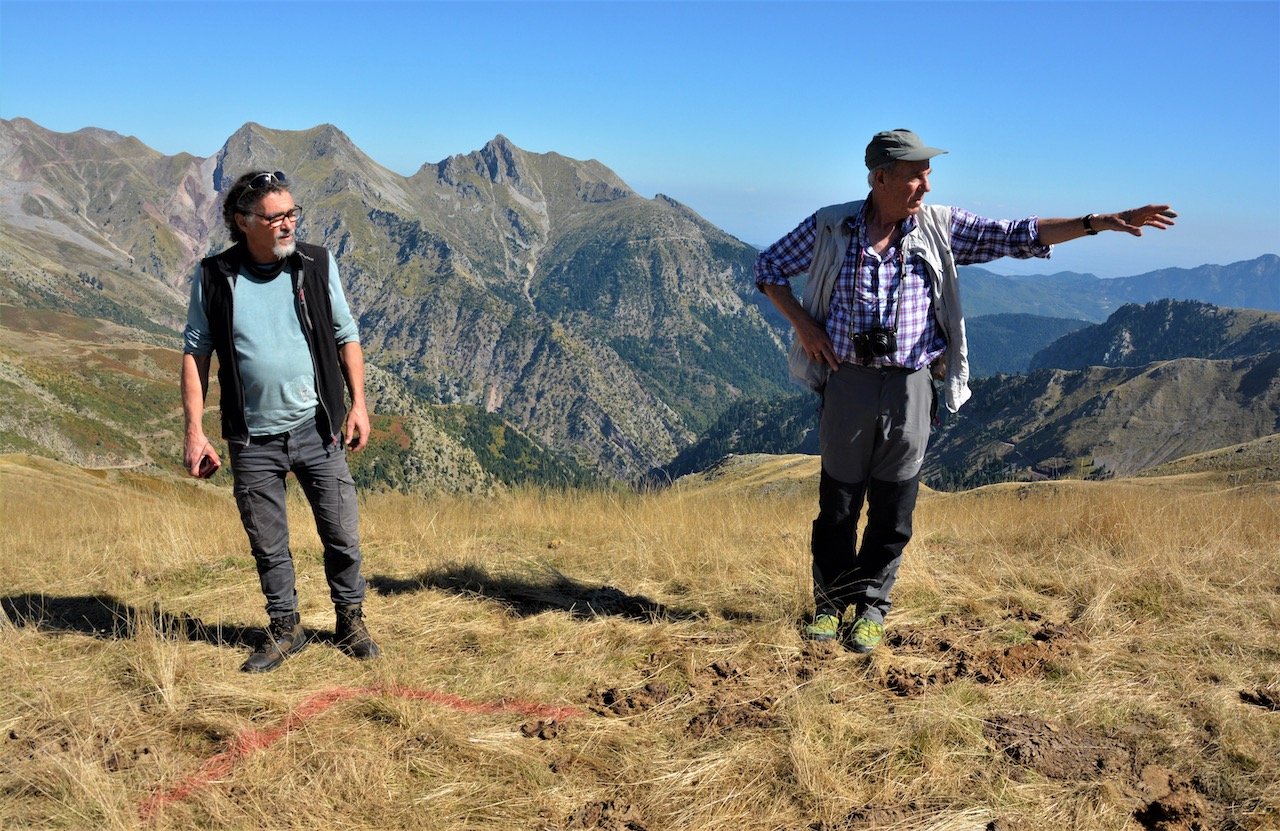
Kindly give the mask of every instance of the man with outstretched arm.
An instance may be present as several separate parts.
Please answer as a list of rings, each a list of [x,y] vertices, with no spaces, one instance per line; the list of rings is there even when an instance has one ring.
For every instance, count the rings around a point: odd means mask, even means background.
[[[1050,246],[1111,230],[1142,236],[1144,228],[1167,229],[1177,214],[1164,204],[1074,218],[991,220],[957,208],[923,204],[930,187],[931,158],[947,152],[924,144],[914,132],[900,129],[875,134],[864,152],[870,192],[865,199],[821,209],[759,255],[755,267],[757,285],[792,324],[796,334],[789,361],[792,377],[822,396],[819,438],[822,463],[818,514],[811,537],[815,615],[803,634],[814,640],[845,639],[857,652],[870,652],[882,641],[892,588],[909,538],[922,465],[938,393],[953,413],[969,398],[967,349],[956,267],[1006,257],[1049,257]],[[791,291],[790,278],[808,273],[803,303]],[[855,530],[865,500],[867,514],[860,547]]]
[[[336,613],[335,641],[342,650],[361,660],[380,654],[362,617],[366,583],[362,576],[355,486],[343,449],[360,450],[368,443],[370,427],[364,392],[364,362],[357,329],[340,283],[336,262],[325,248],[296,241],[295,233],[301,214],[283,173],[255,171],[241,175],[226,193],[222,216],[234,243],[222,253],[204,259],[194,275],[185,333],[181,381],[185,425],[184,462],[191,476],[210,477],[221,465],[221,459],[202,424],[212,354],[218,354],[222,434],[229,447],[236,502],[255,560],[269,620],[264,642],[241,666],[245,672],[271,671],[307,644],[307,634],[300,622],[293,558],[289,545],[285,481],[291,471],[297,478],[311,506],[323,548],[325,574]]]

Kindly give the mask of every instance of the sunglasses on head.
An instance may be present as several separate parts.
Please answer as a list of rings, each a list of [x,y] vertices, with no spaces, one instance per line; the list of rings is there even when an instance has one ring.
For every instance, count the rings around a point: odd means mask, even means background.
[[[288,181],[286,175],[280,171],[276,171],[272,173],[264,172],[253,177],[248,183],[248,189],[253,190],[257,190],[267,188],[273,185],[284,187],[288,187]]]

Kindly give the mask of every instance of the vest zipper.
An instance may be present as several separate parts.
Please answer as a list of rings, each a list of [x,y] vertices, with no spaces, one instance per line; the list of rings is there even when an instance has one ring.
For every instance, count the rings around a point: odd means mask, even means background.
[[[227,276],[224,271],[223,275],[229,284],[227,299],[228,310],[227,315],[228,330],[226,335],[229,354],[231,358],[229,369],[233,380],[236,399],[236,405],[243,428],[242,441],[236,442],[246,448],[250,443],[250,435],[248,431],[245,398],[242,379],[239,370],[239,360],[234,338],[234,293],[238,274]],[[232,437],[227,437],[229,443],[236,440]],[[221,393],[225,395],[225,390]]]
[[[311,319],[306,301],[303,280],[304,271],[299,262],[292,273],[295,290],[295,310],[298,315],[308,343],[309,356],[312,364],[316,395],[320,410],[324,414],[330,445],[338,442],[334,431],[335,425],[326,403],[323,388],[315,353],[317,348],[315,328]]]

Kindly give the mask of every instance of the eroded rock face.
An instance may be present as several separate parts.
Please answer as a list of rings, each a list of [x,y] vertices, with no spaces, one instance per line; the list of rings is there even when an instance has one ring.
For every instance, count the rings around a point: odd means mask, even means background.
[[[668,197],[643,199],[601,163],[526,152],[500,135],[477,151],[425,166],[407,178],[374,163],[331,124],[300,132],[245,125],[212,158],[166,157],[133,139],[94,129],[59,135],[22,119],[0,123],[0,264],[0,302],[31,303],[163,329],[181,328],[190,279],[200,258],[229,244],[219,201],[240,172],[255,168],[290,172],[292,194],[305,211],[298,237],[334,251],[369,362],[389,369],[427,404],[465,404],[499,415],[534,441],[612,479],[635,480],[669,461],[728,400],[781,391],[786,383],[782,339],[761,313],[752,274],[755,251]]]

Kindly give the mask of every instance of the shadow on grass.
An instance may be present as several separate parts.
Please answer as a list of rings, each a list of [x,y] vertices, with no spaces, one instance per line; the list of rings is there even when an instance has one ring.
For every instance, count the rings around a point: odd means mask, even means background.
[[[584,584],[553,569],[533,574],[495,574],[480,566],[472,564],[452,564],[409,578],[398,578],[376,575],[368,580],[370,587],[379,594],[390,596],[433,589],[496,601],[518,616],[530,616],[549,611],[563,611],[578,619],[612,616],[647,622],[704,620],[709,616],[705,611],[668,606],[641,595],[632,595],[610,585],[596,586]]]
[[[56,634],[82,634],[104,639],[126,639],[135,637],[142,627],[150,628],[166,637],[181,637],[218,646],[241,647],[255,643],[261,638],[261,629],[221,624],[209,624],[188,615],[163,612],[157,607],[147,610],[136,608],[105,594],[62,597],[30,593],[0,597],[0,608],[15,626]]]

